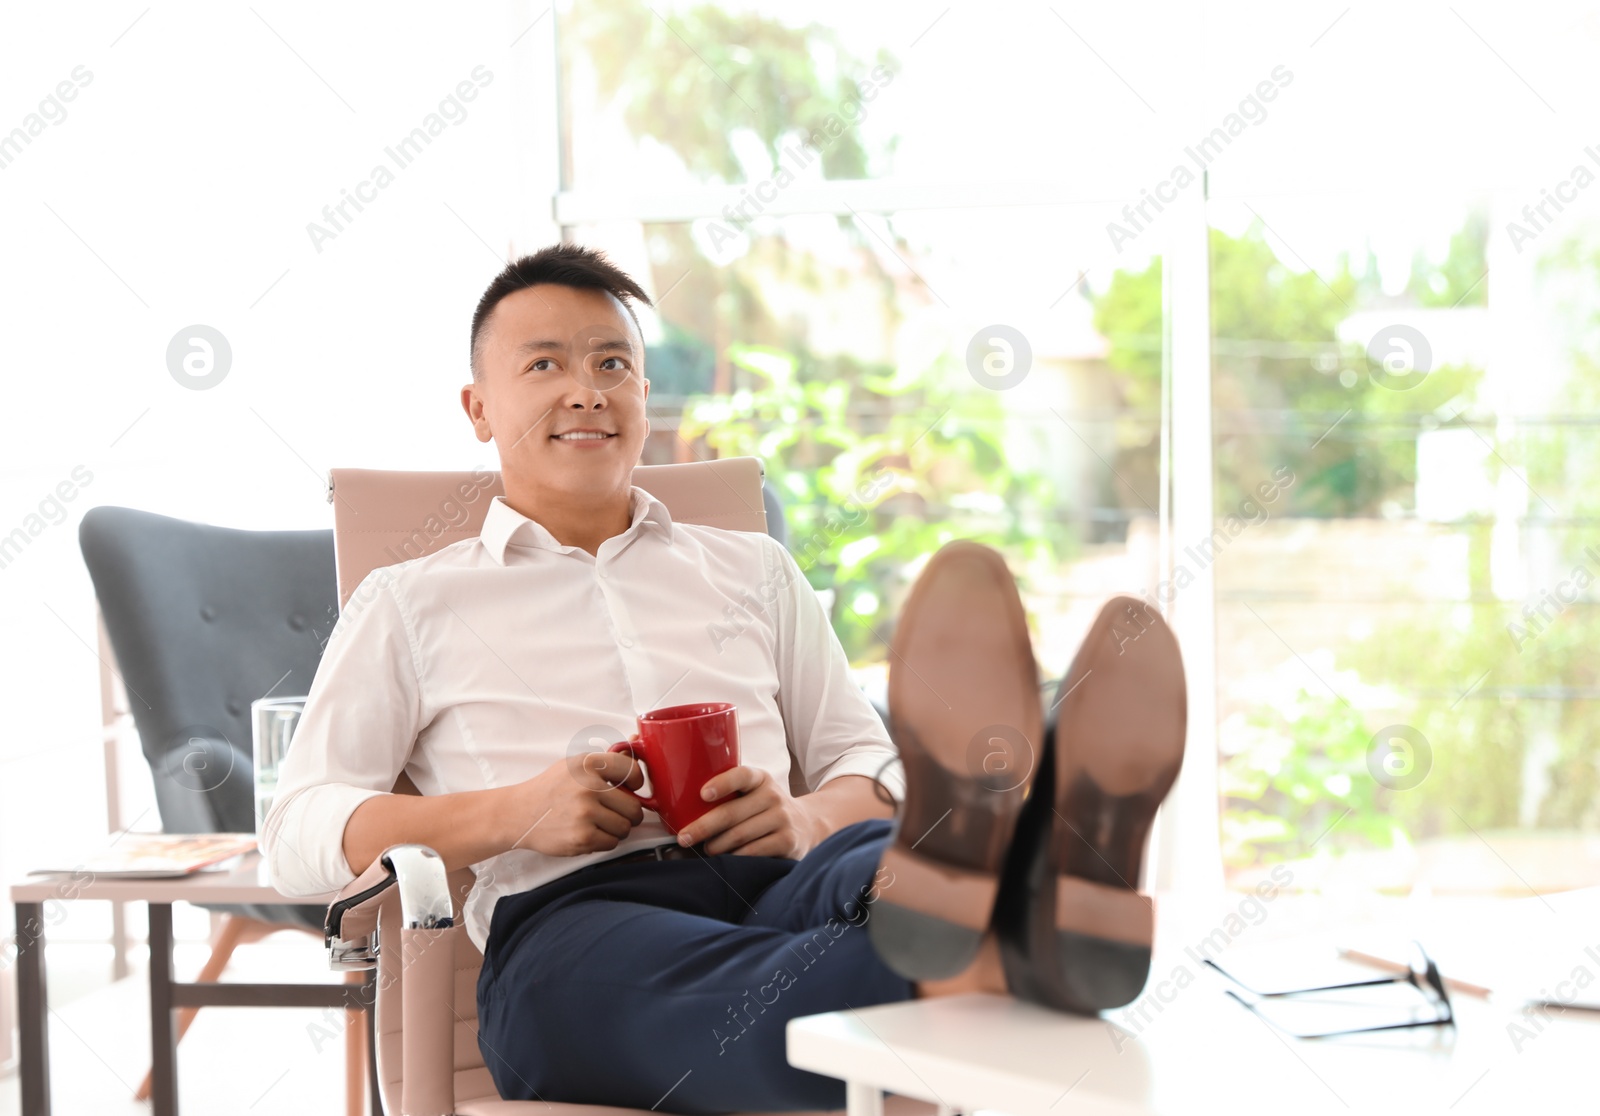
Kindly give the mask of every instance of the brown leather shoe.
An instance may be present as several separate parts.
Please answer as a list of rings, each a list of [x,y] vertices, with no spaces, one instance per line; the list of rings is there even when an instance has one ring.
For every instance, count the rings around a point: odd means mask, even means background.
[[[1016,833],[995,920],[1008,987],[1018,997],[1063,1010],[1089,1014],[1133,1002],[1148,978],[1154,919],[1152,900],[1138,892],[1145,849],[1156,811],[1176,778],[1182,761],[1186,727],[1186,688],[1179,647],[1169,627],[1150,605],[1130,597],[1115,597],[1104,606],[1057,690],[1055,721],[1046,744],[1037,791],[1030,797]]]
[[[956,541],[942,548],[928,563],[905,603],[891,644],[889,682],[890,730],[905,769],[906,798],[879,868],[889,873],[868,925],[872,942],[885,963],[910,980],[950,978],[970,965],[990,921],[1006,856],[1042,743],[1042,714],[1037,671],[1023,609],[1011,574],[998,552],[974,542]]]

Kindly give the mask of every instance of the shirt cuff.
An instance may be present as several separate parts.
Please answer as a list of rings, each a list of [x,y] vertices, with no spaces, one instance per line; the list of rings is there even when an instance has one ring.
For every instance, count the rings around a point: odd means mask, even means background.
[[[874,779],[898,802],[903,801],[905,796],[905,786],[903,768],[897,752],[889,749],[874,748],[853,750],[832,763],[823,774],[815,790],[819,790],[829,782],[843,775],[859,775]]]
[[[259,842],[267,863],[271,885],[288,897],[309,896],[336,891],[356,878],[343,853],[343,834],[350,817],[361,803],[386,792],[331,782],[301,789],[273,806],[267,818]]]

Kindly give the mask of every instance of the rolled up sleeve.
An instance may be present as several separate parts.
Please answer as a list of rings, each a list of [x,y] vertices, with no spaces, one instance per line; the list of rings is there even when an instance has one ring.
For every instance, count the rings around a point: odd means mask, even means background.
[[[819,600],[791,555],[777,542],[767,538],[767,576],[777,579],[777,632],[778,702],[792,749],[801,762],[807,786],[813,791],[843,775],[861,775],[878,780],[895,799],[904,799],[904,781],[897,752],[873,706],[852,675],[846,655]]]
[[[274,887],[288,896],[316,895],[339,889],[355,877],[343,853],[343,833],[351,815],[367,799],[389,792],[406,764],[421,726],[421,691],[412,642],[390,568],[370,573],[352,596],[332,633],[280,772],[278,788],[259,840]]]

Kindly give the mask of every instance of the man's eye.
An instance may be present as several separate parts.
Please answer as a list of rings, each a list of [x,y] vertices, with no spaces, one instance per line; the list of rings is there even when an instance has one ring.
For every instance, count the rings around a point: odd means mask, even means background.
[[[612,356],[604,359],[600,365],[600,370],[609,371],[625,371],[629,368],[624,358]]]
[[[554,366],[554,361],[547,358],[543,358],[534,362],[530,367],[530,371],[544,372],[553,370]]]

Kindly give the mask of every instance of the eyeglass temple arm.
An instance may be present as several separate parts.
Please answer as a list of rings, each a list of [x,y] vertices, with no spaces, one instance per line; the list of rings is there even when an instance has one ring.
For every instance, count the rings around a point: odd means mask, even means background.
[[[1399,983],[1415,984],[1415,981],[1404,975],[1397,975],[1392,977],[1376,978],[1367,980],[1274,992],[1259,992],[1255,994],[1264,997],[1283,997]]]
[[[1271,992],[1257,991],[1209,958],[1205,958],[1205,963],[1236,985],[1255,996],[1266,998],[1273,998],[1399,983],[1416,983],[1412,974],[1408,973],[1359,981]]]
[[[1439,1018],[1430,1020],[1421,1020],[1367,1027],[1360,1027],[1306,1036],[1294,1036],[1306,1039],[1319,1039],[1378,1032],[1382,1031],[1446,1025],[1454,1026],[1453,1013],[1447,1013]]]
[[[1347,1028],[1342,1030],[1306,1035],[1289,1032],[1293,1037],[1304,1039],[1316,1039],[1336,1037],[1390,1030],[1409,1029],[1426,1026],[1455,1025],[1452,1007],[1447,1000],[1442,1004],[1444,1011],[1438,1018],[1364,1027]],[[1258,1005],[1244,999],[1228,990],[1227,994],[1242,1006],[1273,1026],[1283,1030],[1281,1026],[1257,1011]]]

